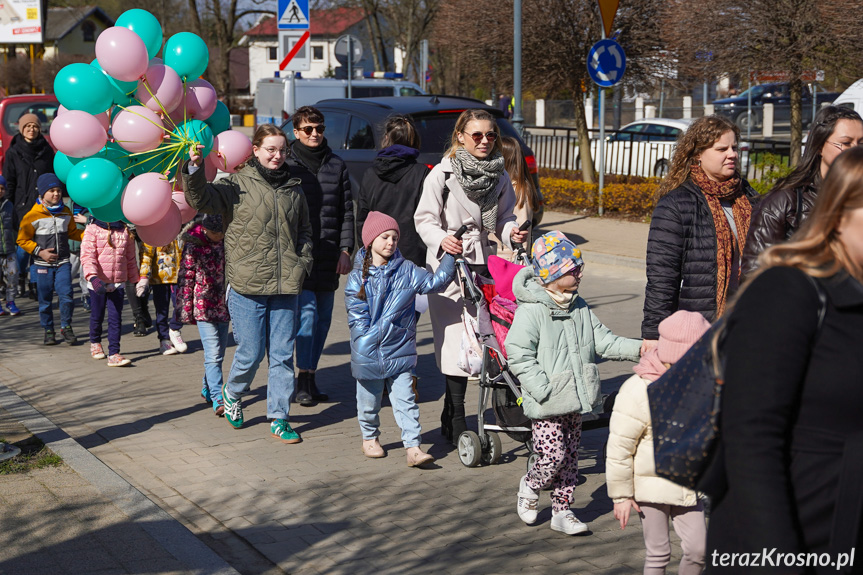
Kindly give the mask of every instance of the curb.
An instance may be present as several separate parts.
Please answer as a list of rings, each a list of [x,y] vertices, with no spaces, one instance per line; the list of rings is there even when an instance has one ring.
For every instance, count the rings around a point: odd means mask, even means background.
[[[638,269],[646,272],[646,264],[645,259],[628,256],[617,255],[598,252],[594,252],[586,250],[582,250],[583,258],[587,261],[600,264],[619,266]]]
[[[191,572],[221,575],[239,575],[239,573],[183,525],[158,506],[82,446],[4,384],[0,383],[0,403],[3,407],[79,475],[87,481],[138,525],[171,555],[184,564]]]

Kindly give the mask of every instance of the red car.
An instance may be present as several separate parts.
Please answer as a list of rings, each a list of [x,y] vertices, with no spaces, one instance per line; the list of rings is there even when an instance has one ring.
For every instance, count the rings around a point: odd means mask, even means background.
[[[5,157],[5,150],[11,145],[13,137],[18,133],[18,120],[23,114],[32,113],[38,116],[41,121],[43,135],[48,138],[49,127],[56,115],[59,104],[54,94],[23,94],[10,96],[0,99],[0,174],[2,174],[3,165]]]

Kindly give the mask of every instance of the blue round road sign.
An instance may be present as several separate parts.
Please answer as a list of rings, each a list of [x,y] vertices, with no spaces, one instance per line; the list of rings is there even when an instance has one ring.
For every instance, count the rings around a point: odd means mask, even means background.
[[[603,39],[594,44],[588,55],[587,68],[591,79],[598,85],[602,87],[611,87],[622,79],[626,65],[626,59],[622,47],[612,39]]]

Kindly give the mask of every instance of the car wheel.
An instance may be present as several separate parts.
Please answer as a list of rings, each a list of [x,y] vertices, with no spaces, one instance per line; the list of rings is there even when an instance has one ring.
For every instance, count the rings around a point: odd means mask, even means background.
[[[660,178],[664,178],[668,174],[669,168],[669,162],[665,159],[660,159],[654,167],[653,173],[654,177]]]
[[[754,110],[751,115],[751,116],[745,111],[738,115],[735,121],[741,132],[746,132],[749,128],[749,121],[751,117],[752,122],[752,126],[751,130],[756,130],[760,123],[757,114]]]

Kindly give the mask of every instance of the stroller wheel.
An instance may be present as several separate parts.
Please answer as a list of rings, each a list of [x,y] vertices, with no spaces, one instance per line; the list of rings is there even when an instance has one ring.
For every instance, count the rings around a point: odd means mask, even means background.
[[[483,462],[492,465],[498,462],[502,453],[502,444],[499,435],[493,432],[491,432],[486,435],[487,439],[487,447],[483,454]]]
[[[479,464],[482,456],[482,446],[478,434],[469,430],[464,432],[459,436],[457,444],[458,456],[462,463],[467,467],[474,467]]]

